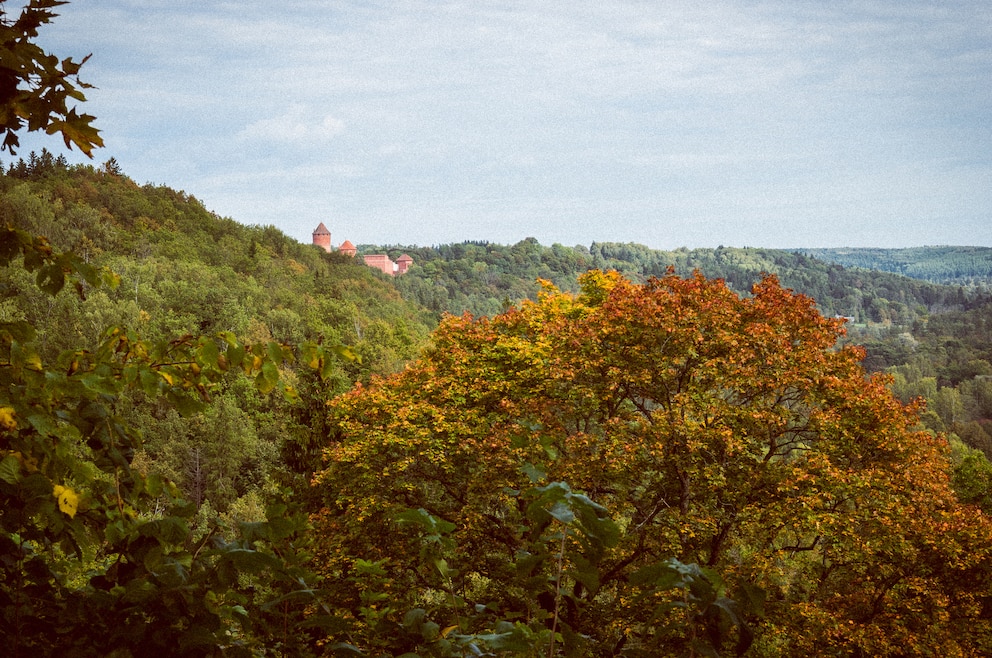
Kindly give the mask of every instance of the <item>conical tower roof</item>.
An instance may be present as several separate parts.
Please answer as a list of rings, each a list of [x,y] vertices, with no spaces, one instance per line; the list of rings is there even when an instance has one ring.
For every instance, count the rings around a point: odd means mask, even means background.
[[[331,235],[329,231],[323,222],[320,222],[318,226],[314,231],[314,235],[323,234]]]

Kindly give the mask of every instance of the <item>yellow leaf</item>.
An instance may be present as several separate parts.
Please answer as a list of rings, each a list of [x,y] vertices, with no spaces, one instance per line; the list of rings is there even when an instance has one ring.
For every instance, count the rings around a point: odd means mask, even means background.
[[[0,427],[9,431],[14,431],[17,427],[17,422],[16,422],[14,409],[10,407],[0,407]]]
[[[71,489],[60,485],[54,485],[53,495],[57,498],[60,511],[73,518],[77,512],[79,501],[79,495]]]

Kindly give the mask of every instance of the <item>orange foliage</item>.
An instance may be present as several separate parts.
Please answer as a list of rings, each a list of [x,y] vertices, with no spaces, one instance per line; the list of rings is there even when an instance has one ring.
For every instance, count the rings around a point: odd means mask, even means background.
[[[572,624],[604,646],[650,646],[654,626],[627,580],[636,569],[672,556],[718,569],[731,584],[752,583],[768,592],[765,620],[752,652],[770,655],[934,655],[979,655],[987,653],[990,523],[977,509],[960,506],[949,486],[945,440],[917,429],[917,408],[900,405],[880,377],[865,378],[859,349],[836,347],[843,321],[821,317],[812,300],[782,288],[773,276],[756,285],[750,297],[739,297],[719,281],[670,275],[637,286],[614,273],[590,272],[581,279],[582,293],[572,297],[547,286],[541,298],[492,319],[448,317],[435,333],[433,348],[402,374],[355,389],[332,404],[335,431],[326,450],[327,468],[315,478],[327,505],[316,517],[326,573],[345,576],[356,558],[388,561],[396,591],[415,591],[430,580],[416,567],[423,544],[390,521],[399,510],[421,508],[456,525],[451,563],[481,581],[471,593],[481,601],[497,599],[506,611],[522,605],[512,566],[527,532],[515,492],[529,484],[523,466],[534,465],[552,481],[563,480],[610,510],[622,530],[622,541],[603,561],[596,587],[575,586]]]

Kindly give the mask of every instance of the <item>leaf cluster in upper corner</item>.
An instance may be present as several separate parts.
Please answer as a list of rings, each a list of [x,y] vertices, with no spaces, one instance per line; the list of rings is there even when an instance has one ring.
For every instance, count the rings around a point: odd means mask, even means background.
[[[18,17],[8,16],[5,10],[6,0],[0,0],[0,134],[4,135],[0,149],[14,154],[19,144],[19,132],[26,130],[30,132],[42,130],[49,134],[61,134],[67,147],[75,146],[91,158],[93,149],[103,145],[103,141],[93,123],[96,117],[79,113],[71,103],[85,101],[84,90],[92,87],[78,78],[81,66],[89,59],[89,55],[78,61],[70,57],[61,58],[46,52],[36,42],[40,29],[53,21],[56,16],[55,10],[66,2],[59,0],[30,0],[21,8]]]

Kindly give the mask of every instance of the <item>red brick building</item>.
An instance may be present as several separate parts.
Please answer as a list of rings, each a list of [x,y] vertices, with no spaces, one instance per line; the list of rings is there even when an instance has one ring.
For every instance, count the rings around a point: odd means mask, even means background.
[[[331,234],[322,221],[313,232],[313,244],[321,247],[327,252],[332,252],[331,241]]]
[[[408,255],[404,254],[395,262],[385,254],[376,254],[374,255],[363,255],[364,263],[391,276],[405,274],[414,260]],[[331,246],[331,234],[322,221],[313,232],[313,244],[319,246],[329,253],[333,250]],[[345,240],[336,251],[340,253],[353,257],[357,255],[357,249],[349,240]]]

